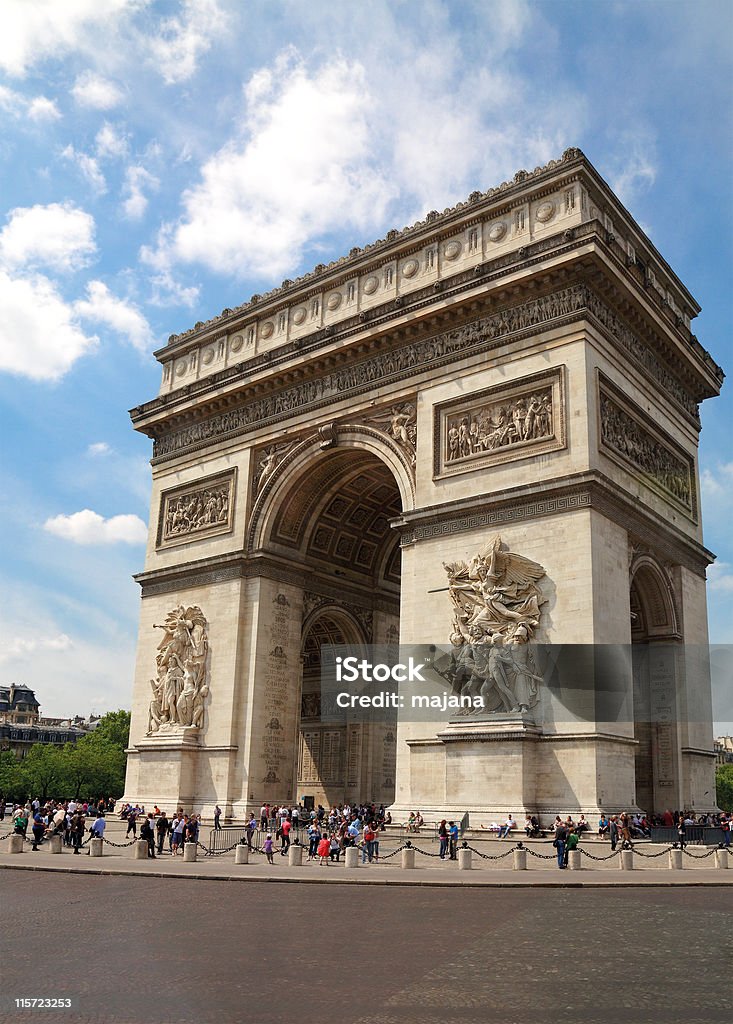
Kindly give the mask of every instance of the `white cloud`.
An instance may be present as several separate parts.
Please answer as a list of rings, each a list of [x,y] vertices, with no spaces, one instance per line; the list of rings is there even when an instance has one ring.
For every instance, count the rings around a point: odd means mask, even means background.
[[[149,41],[152,62],[167,84],[178,83],[191,77],[196,71],[199,57],[209,50],[215,38],[219,37],[230,22],[217,0],[182,0],[181,15],[163,19],[159,25],[160,34]]]
[[[710,590],[718,593],[733,594],[733,564],[722,562],[716,562],[709,567],[707,572],[708,584]]]
[[[147,536],[147,526],[137,515],[119,515],[106,519],[92,510],[85,509],[70,515],[59,515],[48,519],[44,525],[44,530],[65,540],[82,545],[107,545],[120,543],[131,544],[145,544]]]
[[[102,127],[96,135],[95,143],[97,156],[102,159],[105,158],[123,158],[128,153],[128,141],[126,136],[118,131],[113,125],[105,121]]]
[[[733,462],[717,464],[715,471],[706,467],[701,474],[701,490],[704,497],[714,499],[729,495],[733,498]]]
[[[120,88],[112,81],[88,69],[77,77],[71,91],[72,95],[79,106],[97,110],[109,110],[120,104],[124,97]]]
[[[5,86],[0,86],[0,108],[16,119],[26,115],[30,120],[36,122],[51,121],[60,119],[61,115],[56,102],[42,95],[29,99],[24,95]]]
[[[16,659],[25,659],[41,651],[65,652],[69,650],[74,646],[72,641],[67,635],[63,633],[53,637],[28,637],[0,638],[0,664]]]
[[[0,233],[0,261],[7,267],[46,265],[60,271],[76,270],[87,265],[96,250],[95,237],[95,225],[93,217],[70,202],[13,209],[10,213],[8,222]]]
[[[153,305],[160,307],[183,306],[191,309],[197,301],[200,293],[200,287],[193,285],[185,285],[175,279],[169,271],[165,270],[151,276],[152,293],[148,301]]]
[[[28,115],[30,119],[37,122],[57,120],[61,118],[61,114],[55,101],[41,95],[32,99],[28,106]]]
[[[139,220],[144,214],[147,208],[148,200],[143,190],[156,190],[159,186],[159,180],[141,165],[134,165],[127,169],[125,177],[125,185],[126,197],[123,203],[123,209],[126,217],[131,220]]]
[[[107,442],[97,442],[89,445],[86,453],[93,457],[97,457],[110,455],[112,453],[112,449]]]
[[[84,177],[88,181],[95,193],[102,195],[107,189],[106,180],[99,167],[98,160],[83,152],[77,150],[69,143],[60,155],[76,165]]]
[[[51,281],[42,275],[26,278],[14,278],[0,269],[0,308],[4,312],[0,322],[0,370],[28,377],[34,380],[54,380],[59,378],[82,356],[94,350],[98,343],[97,336],[87,336],[75,322],[73,311],[64,301]]]
[[[80,318],[103,324],[124,337],[139,351],[148,352],[153,345],[154,339],[150,326],[140,311],[130,304],[114,296],[103,282],[94,279],[87,286],[87,299],[78,300],[73,304],[74,311]]]
[[[21,77],[32,67],[49,57],[57,59],[67,53],[76,50],[94,55],[99,52],[100,45],[114,36],[117,25],[125,16],[145,6],[146,0],[79,0],[3,0],[2,29],[0,36],[0,67],[12,76]]]
[[[247,90],[247,116],[244,136],[227,144],[203,166],[200,183],[182,196],[185,214],[180,223],[163,227],[156,251],[143,250],[142,257],[161,270],[168,269],[171,260],[203,263],[214,271],[271,278],[298,265],[305,244],[314,236],[335,228],[363,226],[379,218],[394,191],[370,159],[369,111],[372,103],[362,67],[339,60],[327,63],[312,76],[291,50],[270,70],[255,74]]]
[[[619,155],[616,167],[611,169],[610,176],[611,188],[626,205],[630,205],[637,196],[647,191],[655,182],[657,173],[656,160],[656,143],[652,132],[640,130],[623,132],[617,141],[616,150]]]

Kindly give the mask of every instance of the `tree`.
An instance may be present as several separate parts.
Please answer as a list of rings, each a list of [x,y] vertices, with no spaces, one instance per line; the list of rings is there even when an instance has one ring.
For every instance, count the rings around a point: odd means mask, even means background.
[[[125,753],[118,745],[109,741],[96,731],[81,738],[75,743],[68,743],[64,746],[62,755],[66,777],[70,788],[68,793],[76,799],[83,797],[118,796],[124,788]]]
[[[716,771],[716,800],[719,807],[727,812],[733,811],[733,764],[725,764],[717,766]]]
[[[118,746],[123,750],[128,747],[131,717],[131,712],[123,709],[106,713],[99,721],[94,731],[94,735],[99,736]]]
[[[18,761],[13,751],[5,751],[0,754],[0,793],[6,799],[10,797],[17,799],[25,798],[26,794],[22,770],[22,763]]]
[[[22,779],[25,791],[33,797],[38,796],[43,803],[49,796],[58,797],[66,789],[65,766],[61,748],[50,744],[34,743],[24,760],[20,763]]]

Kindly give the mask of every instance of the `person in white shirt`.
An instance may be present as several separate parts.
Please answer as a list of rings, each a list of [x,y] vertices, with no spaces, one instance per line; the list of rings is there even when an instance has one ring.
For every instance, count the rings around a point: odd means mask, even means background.
[[[515,823],[511,814],[509,814],[504,825],[501,828],[499,832],[499,840],[509,836],[512,829],[515,827]]]

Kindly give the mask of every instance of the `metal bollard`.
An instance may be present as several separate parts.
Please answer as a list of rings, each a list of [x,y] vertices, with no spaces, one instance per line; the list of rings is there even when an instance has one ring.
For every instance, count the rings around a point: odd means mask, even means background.
[[[249,864],[249,847],[245,844],[239,844],[235,849],[235,864],[239,865],[241,864]]]
[[[633,850],[622,850],[619,859],[619,865],[621,870],[632,870],[634,867],[634,857]]]
[[[50,838],[50,852],[53,854],[62,854],[63,837],[60,835],[52,835]]]
[[[670,849],[668,852],[668,867],[671,869],[679,870],[683,868],[682,853],[682,849]]]
[[[582,857],[580,851],[576,849],[568,852],[568,868],[571,870],[582,870]]]
[[[345,864],[346,868],[355,868],[359,867],[359,851],[357,847],[347,847],[345,850]]]
[[[466,848],[458,849],[458,870],[470,870],[472,867],[472,851]]]
[[[513,850],[513,870],[527,870],[527,851],[523,848],[517,848]]]
[[[91,838],[89,845],[89,853],[91,857],[99,857],[103,856],[103,847],[104,843],[102,838]]]
[[[195,862],[197,858],[197,850],[198,848],[196,842],[190,841],[192,842],[186,842],[184,846],[184,851],[183,860],[188,863]]]
[[[12,834],[9,839],[9,848],[8,852],[12,854],[18,854],[23,852],[24,842],[24,836],[20,834]]]
[[[415,869],[415,852],[414,848],[407,848],[402,850],[401,855],[401,865],[402,869]]]
[[[294,844],[289,847],[288,856],[288,866],[301,866],[302,864],[303,846],[299,844]]]
[[[729,862],[732,858],[726,849],[716,849],[714,858],[715,862],[715,869],[727,869],[729,866]]]
[[[133,858],[137,860],[140,859],[146,860],[148,857],[148,844],[146,839],[137,839],[133,846]]]

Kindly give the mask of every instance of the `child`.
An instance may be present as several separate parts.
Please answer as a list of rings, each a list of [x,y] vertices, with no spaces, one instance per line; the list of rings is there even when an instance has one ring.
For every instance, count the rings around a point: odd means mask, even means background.
[[[273,853],[273,840],[271,834],[267,834],[266,838],[263,845],[263,851],[267,858],[269,864],[274,864]]]
[[[318,847],[319,864],[321,865],[324,863],[329,864],[330,848],[330,839],[325,835],[319,842]]]

